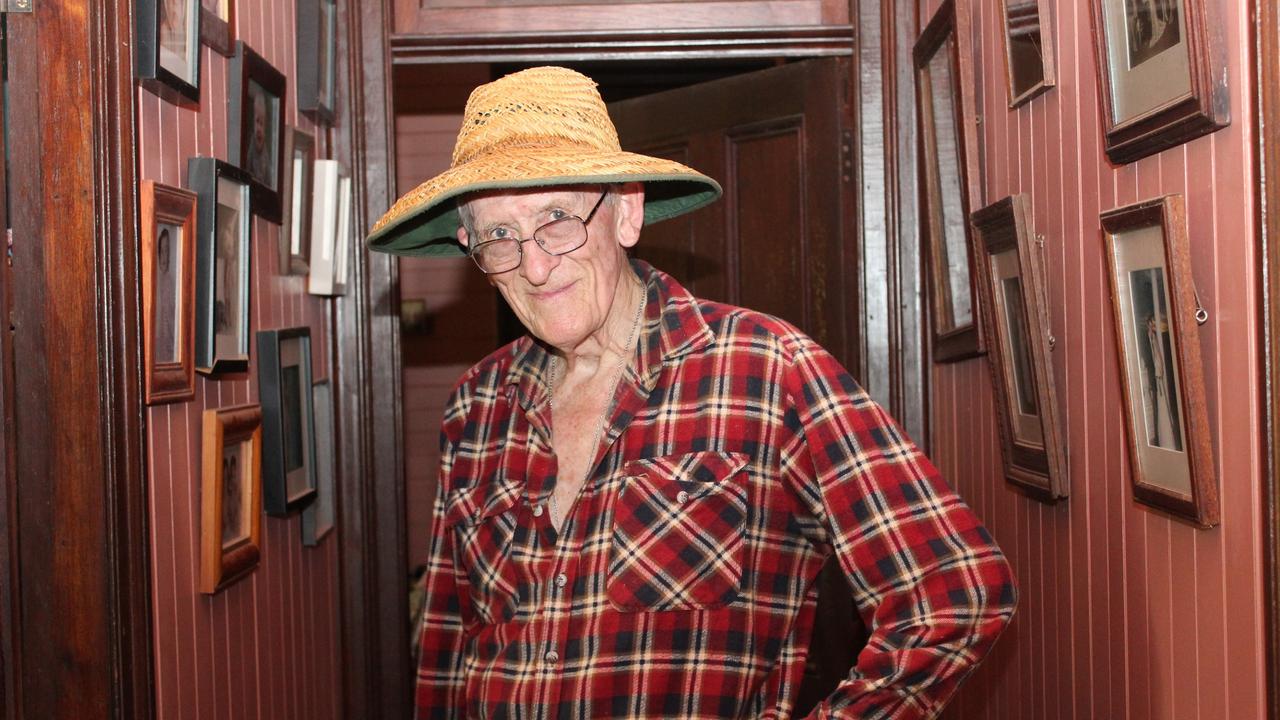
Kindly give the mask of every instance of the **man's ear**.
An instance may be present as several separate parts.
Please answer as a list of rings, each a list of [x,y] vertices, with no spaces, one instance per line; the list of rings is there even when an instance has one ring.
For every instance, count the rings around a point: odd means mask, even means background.
[[[456,232],[456,236],[460,244],[465,248],[469,248],[469,237],[465,227],[459,226]]]
[[[619,189],[614,191],[616,196],[614,212],[616,233],[619,244],[626,249],[635,245],[639,240],[640,232],[644,222],[644,188],[642,183],[638,182],[624,183]]]

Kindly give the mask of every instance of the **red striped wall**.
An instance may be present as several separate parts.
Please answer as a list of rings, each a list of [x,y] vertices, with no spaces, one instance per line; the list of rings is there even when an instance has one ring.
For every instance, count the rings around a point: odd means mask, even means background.
[[[945,717],[960,719],[1185,718],[1189,720],[1250,719],[1264,716],[1260,481],[1262,477],[1256,258],[1248,61],[1249,19],[1243,2],[1208,0],[1227,43],[1232,125],[1227,129],[1126,166],[1112,167],[1103,152],[1088,1],[1040,0],[1053,15],[1059,86],[1015,112],[1007,109],[998,2],[960,0],[957,11],[972,16],[973,34],[961,38],[962,62],[972,63],[981,89],[980,139],[987,173],[975,208],[1016,192],[1033,197],[1035,227],[1046,239],[1052,330],[1058,341],[1053,357],[1070,467],[1071,496],[1053,507],[1026,499],[1003,481],[988,368],[983,359],[933,367],[932,452],[946,475],[981,515],[1012,560],[1022,592],[1018,616],[996,651],[963,689]],[[1168,193],[1183,193],[1187,202],[1194,279],[1211,318],[1200,330],[1205,383],[1222,503],[1222,525],[1203,531],[1133,501],[1123,435],[1120,381],[1098,216],[1108,209]],[[922,27],[938,2],[923,0]]]
[[[201,411],[258,401],[256,355],[247,373],[212,379],[197,375],[194,401],[153,407],[147,410],[156,704],[158,720],[212,720],[222,718],[273,720],[338,718],[341,705],[341,677],[338,641],[338,575],[336,530],[316,549],[301,546],[300,518],[263,518],[262,559],[252,574],[213,597],[198,593]],[[204,47],[201,62],[201,102],[198,110],[179,108],[143,90],[138,91],[139,178],[183,187],[188,159],[199,154],[228,159],[226,113],[228,59]],[[279,226],[255,217],[252,225],[251,296],[251,331],[298,326],[311,327],[315,379],[330,378],[329,302],[306,294],[304,277],[280,275],[278,256]],[[313,123],[297,114],[294,94],[294,3],[290,0],[237,2],[237,34],[290,79],[285,121],[315,134]],[[319,132],[318,157],[327,157],[329,143]]]

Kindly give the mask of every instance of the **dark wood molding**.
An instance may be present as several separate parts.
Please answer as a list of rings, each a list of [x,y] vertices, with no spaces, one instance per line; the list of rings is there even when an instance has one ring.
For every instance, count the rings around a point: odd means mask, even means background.
[[[1280,0],[1253,0],[1250,5],[1257,22],[1252,24],[1251,41],[1255,74],[1250,92],[1254,95],[1257,114],[1254,119],[1258,146],[1255,156],[1255,191],[1257,195],[1259,246],[1263,259],[1260,272],[1262,332],[1261,346],[1264,355],[1262,384],[1266,426],[1265,442],[1266,468],[1263,485],[1263,532],[1265,584],[1267,717],[1271,720],[1280,720],[1280,455],[1280,362],[1280,314],[1275,306],[1280,299],[1280,144]]]

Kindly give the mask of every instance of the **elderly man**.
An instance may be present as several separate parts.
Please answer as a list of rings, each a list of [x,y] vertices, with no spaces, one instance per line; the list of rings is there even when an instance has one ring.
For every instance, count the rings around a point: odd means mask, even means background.
[[[439,489],[422,621],[417,700],[419,718],[791,718],[814,620],[816,575],[828,555],[837,555],[871,635],[854,671],[813,713],[816,718],[922,718],[934,716],[1012,617],[1014,592],[1007,563],[976,517],[940,480],[934,468],[828,353],[787,322],[752,311],[694,298],[673,279],[625,253],[640,240],[643,225],[698,208],[720,195],[714,181],[678,163],[623,152],[593,82],[569,69],[536,67],[479,87],[470,98],[450,169],[403,197],[374,228],[370,247],[406,255],[467,251],[530,332],[464,374],[445,411]]]

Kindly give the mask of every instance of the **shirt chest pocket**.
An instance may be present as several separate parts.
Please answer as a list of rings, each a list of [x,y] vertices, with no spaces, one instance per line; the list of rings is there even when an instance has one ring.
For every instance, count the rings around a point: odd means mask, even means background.
[[[745,522],[747,517],[746,455],[736,453],[704,452],[639,460],[628,464],[627,476],[616,502],[607,594],[612,606],[625,611],[709,608],[725,605],[736,599],[742,579]]]
[[[494,483],[456,490],[446,500],[444,521],[454,535],[455,559],[471,602],[469,607],[464,606],[462,616],[468,625],[481,624],[491,625],[512,620],[515,613],[524,583],[516,557],[517,549],[526,531],[521,530],[517,516],[520,506],[519,488]]]

